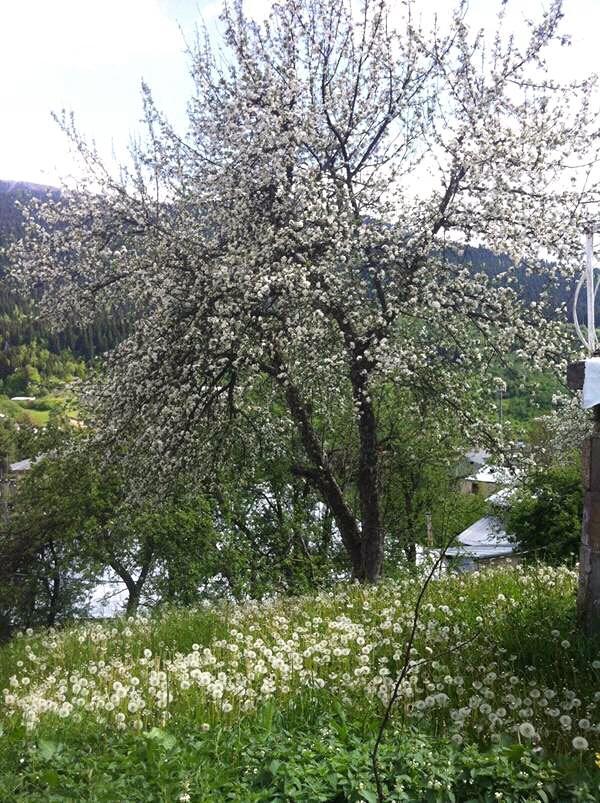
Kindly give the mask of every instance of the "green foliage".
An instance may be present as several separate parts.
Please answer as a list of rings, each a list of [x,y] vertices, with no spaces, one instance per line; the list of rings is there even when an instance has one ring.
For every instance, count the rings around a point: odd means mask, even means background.
[[[446,544],[452,535],[457,535],[488,513],[488,505],[484,497],[479,494],[468,494],[456,492],[445,499],[433,519],[434,533],[442,533],[436,540],[438,547]]]
[[[76,537],[78,517],[86,501],[82,494],[83,477],[79,471],[67,471],[60,461],[44,458],[35,463],[25,476],[17,481],[7,497],[8,513],[0,522],[0,544],[2,559],[0,566],[0,615],[12,625],[30,626],[42,623],[52,625],[75,614],[84,612],[90,574],[97,567],[89,565],[89,555],[81,549]],[[46,431],[29,437],[29,445],[38,447],[30,454],[39,455],[44,453],[43,445],[51,447],[58,437],[62,441],[72,433],[67,430],[59,435],[53,426]]]
[[[135,503],[127,497],[125,481],[116,462],[112,466],[101,465],[86,439],[86,433],[74,430],[60,407],[50,411],[48,425],[39,432],[22,432],[21,445],[29,454],[42,456],[15,486],[9,501],[9,517],[0,523],[0,543],[4,560],[0,568],[0,609],[13,625],[55,624],[83,611],[82,604],[95,580],[111,569],[124,584],[128,593],[128,613],[134,613],[143,596],[182,604],[196,601],[201,587],[219,570],[220,563],[211,507],[201,494],[178,493],[176,488],[168,497]]]
[[[555,563],[567,560],[572,561],[578,554],[580,541],[583,500],[580,459],[575,455],[568,463],[541,468],[531,474],[512,500],[505,517],[507,532],[512,536],[529,558],[540,559]]]
[[[8,396],[23,395],[44,395],[53,389],[84,375],[85,369],[84,363],[69,350],[63,350],[56,354],[49,350],[42,341],[35,340],[11,346],[8,341],[0,338],[0,346],[4,346],[0,352],[0,391]]]
[[[531,365],[513,355],[509,355],[497,367],[498,377],[504,381],[504,387],[501,394],[499,388],[496,392],[497,420],[502,415],[503,420],[511,422],[519,430],[526,433],[536,418],[542,414],[550,412],[553,406],[553,397],[565,389],[559,377],[549,369],[544,372],[537,370],[532,370]]]
[[[0,478],[2,478],[8,469],[8,465],[14,458],[16,454],[17,430],[13,420],[4,412],[0,418]]]
[[[514,367],[507,372],[507,387],[506,396],[503,402],[505,406],[505,414],[516,421],[525,422],[530,422],[542,413],[548,413],[552,408],[552,397],[564,389],[556,376],[550,373],[533,372],[523,366]]]
[[[124,540],[139,544],[137,556],[150,555],[152,570],[144,588],[145,598],[154,597],[155,601],[189,605],[197,602],[200,595],[212,577],[219,572],[221,564],[211,504],[200,494],[169,498],[160,504],[135,507],[128,506],[115,516],[115,526]]]
[[[62,735],[59,739],[32,739],[24,750],[9,744],[0,749],[0,761],[7,769],[0,794],[1,803],[42,803],[50,800],[141,803],[178,801],[187,793],[191,803],[216,803],[220,801],[279,803],[375,803],[377,799],[370,771],[370,752],[374,740],[373,723],[365,724],[341,714],[307,722],[305,728],[290,728],[285,716],[275,716],[268,725],[245,723],[239,730],[192,734],[176,737],[167,730],[154,728],[139,737],[115,732],[108,742],[92,732]],[[411,731],[394,731],[382,748],[381,763],[387,801],[411,803],[537,803],[580,801],[594,803],[600,790],[597,773],[580,767],[578,762],[553,761],[535,756],[530,749],[519,745],[482,750],[471,744],[459,750],[448,742]]]
[[[267,699],[257,710],[232,720],[217,714],[208,729],[201,727],[204,713],[188,702],[162,723],[149,717],[141,730],[101,727],[88,717],[49,718],[28,732],[7,712],[0,715],[0,802],[37,803],[48,801],[175,801],[189,797],[190,803],[229,801],[370,803],[376,799],[370,759],[381,711],[377,699],[359,695],[346,700],[326,689],[310,690],[292,678],[292,694]],[[458,654],[435,655],[444,665],[438,672],[463,675],[468,696],[480,687],[490,658],[497,659],[496,670],[500,677],[503,664],[523,680],[523,689],[537,685],[572,689],[582,701],[592,698],[599,676],[592,665],[598,646],[574,632],[574,599],[568,592],[574,583],[572,573],[541,568],[535,571],[503,570],[442,580],[430,588],[419,649],[432,638],[429,623],[454,620],[475,631],[480,616],[484,618],[484,636],[465,645]],[[500,744],[491,744],[473,729],[460,747],[451,740],[442,717],[408,718],[397,709],[382,744],[379,762],[387,800],[415,803],[541,803],[598,800],[600,779],[592,751],[575,756],[569,746],[574,730],[536,752],[506,731]],[[194,641],[207,646],[219,640],[231,641],[235,606],[220,605],[213,608],[170,610],[146,624],[123,620],[105,624],[112,636],[106,644],[86,637],[82,626],[16,638],[0,651],[0,685],[7,685],[20,659],[34,679],[36,670],[28,651],[50,663],[42,673],[60,666],[75,676],[102,653],[105,661],[136,659],[136,674],[144,676],[139,659],[147,643],[153,648],[153,667],[190,650]],[[298,625],[313,622],[327,632],[329,621],[344,614],[362,622],[379,621],[399,587],[383,585],[376,591],[341,585],[336,593],[237,608],[236,626],[273,645],[270,627],[284,615]],[[422,684],[433,683],[437,674],[432,661]],[[413,600],[405,588],[404,610],[410,611]],[[493,706],[506,705],[497,686]],[[442,606],[449,605],[453,616],[445,619]],[[55,649],[44,648],[44,643],[55,642]],[[509,688],[523,698],[527,692]],[[570,647],[560,644],[569,635]]]

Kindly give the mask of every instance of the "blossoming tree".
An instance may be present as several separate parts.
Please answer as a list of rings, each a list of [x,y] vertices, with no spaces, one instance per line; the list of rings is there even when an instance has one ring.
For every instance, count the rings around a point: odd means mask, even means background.
[[[489,422],[485,377],[510,350],[538,367],[563,358],[564,328],[546,316],[543,301],[526,308],[509,271],[495,280],[472,270],[459,257],[462,246],[480,243],[553,280],[548,255],[569,272],[578,258],[578,229],[588,203],[598,196],[593,172],[599,135],[590,106],[592,80],[561,87],[545,72],[544,53],[567,43],[559,32],[560,0],[519,41],[506,32],[506,3],[501,3],[496,37],[469,31],[465,2],[457,8],[447,33],[418,24],[410,1],[392,12],[385,0],[364,0],[359,10],[346,0],[281,0],[262,26],[249,20],[238,3],[224,10],[225,41],[219,51],[200,38],[190,54],[195,93],[189,104],[189,131],[181,137],[159,113],[147,88],[143,89],[147,139],[133,147],[131,165],[114,178],[68,117],[61,122],[86,163],[88,181],[29,213],[26,237],[12,249],[13,274],[42,294],[42,309],[51,315],[85,317],[101,307],[122,306],[133,312],[132,334],[109,357],[107,372],[94,391],[93,405],[104,440],[127,438],[137,468],[187,472],[223,447],[240,421],[277,409],[270,436],[277,442],[277,427],[295,431],[303,453],[293,470],[317,491],[332,513],[356,578],[372,583],[382,575],[385,536],[381,511],[381,399],[394,388],[416,416],[428,404],[441,431],[447,414],[457,415],[470,439],[494,438],[499,432]],[[352,487],[338,481],[331,431],[342,418],[348,421],[358,457]]]

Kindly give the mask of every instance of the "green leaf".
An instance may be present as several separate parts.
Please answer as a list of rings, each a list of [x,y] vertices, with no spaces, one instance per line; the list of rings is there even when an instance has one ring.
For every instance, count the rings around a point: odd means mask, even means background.
[[[166,732],[159,728],[154,727],[149,731],[145,732],[144,736],[148,739],[152,740],[162,747],[166,750],[170,750],[174,748],[177,742],[175,736]]]
[[[376,791],[371,790],[361,790],[360,793],[362,797],[368,803],[378,803],[378,799]]]
[[[48,787],[52,789],[57,787],[61,784],[61,780],[59,775],[54,769],[50,768],[45,771],[41,777],[41,779],[46,785]]]
[[[514,744],[506,750],[506,754],[509,760],[513,762],[519,761],[525,752],[526,752],[526,748],[519,744]]]
[[[46,739],[40,739],[38,746],[38,754],[42,760],[51,760],[62,749],[62,745]]]

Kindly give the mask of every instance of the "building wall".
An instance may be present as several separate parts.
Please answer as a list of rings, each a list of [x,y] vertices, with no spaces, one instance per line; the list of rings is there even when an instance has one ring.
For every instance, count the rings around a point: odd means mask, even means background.
[[[500,489],[500,487],[497,483],[477,482],[466,479],[461,480],[461,492],[465,494],[476,494],[485,498],[490,496]]]

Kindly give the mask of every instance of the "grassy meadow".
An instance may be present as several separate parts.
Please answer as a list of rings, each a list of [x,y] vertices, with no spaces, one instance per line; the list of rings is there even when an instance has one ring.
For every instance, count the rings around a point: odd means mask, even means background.
[[[47,425],[52,411],[64,410],[71,419],[77,416],[76,408],[71,397],[67,395],[53,395],[40,396],[33,401],[21,400],[16,401],[0,394],[0,415],[9,418],[20,424],[27,424],[37,427],[43,427]]]
[[[63,629],[21,633],[0,650],[0,675],[4,701],[0,722],[0,801],[28,801],[297,801],[310,802],[377,801],[369,757],[384,707],[400,669],[421,579],[407,574],[370,588],[347,584],[311,596],[167,611],[145,618],[76,624]],[[387,801],[596,801],[600,795],[600,647],[575,632],[575,574],[568,569],[539,566],[442,577],[428,587],[410,667],[379,755]]]

